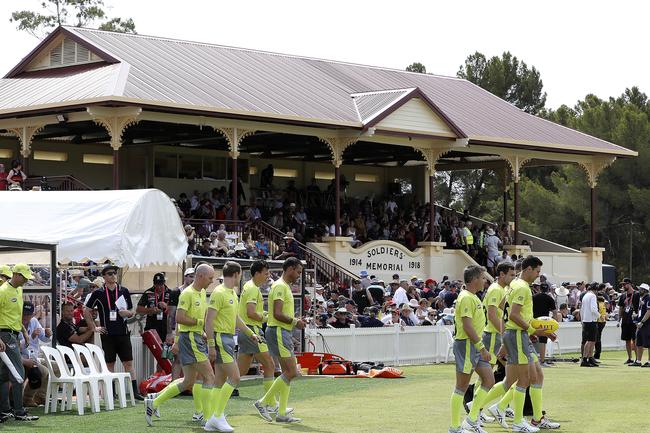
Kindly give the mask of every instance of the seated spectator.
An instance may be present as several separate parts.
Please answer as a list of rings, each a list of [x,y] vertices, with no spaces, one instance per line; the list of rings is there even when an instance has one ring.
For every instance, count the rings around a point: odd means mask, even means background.
[[[361,327],[384,327],[384,323],[380,320],[376,318],[379,312],[379,308],[375,306],[368,308],[368,316],[361,323]]]
[[[246,248],[246,254],[247,254],[249,258],[257,258],[258,256],[258,251],[257,249],[250,233],[244,233],[242,242],[243,244]]]
[[[443,311],[442,317],[435,324],[441,326],[446,325],[453,325],[454,323],[454,310],[451,308],[445,308]]]
[[[25,370],[25,374],[26,382],[23,388],[23,404],[27,407],[33,407],[45,403],[45,391],[47,384],[48,371],[39,361],[38,356],[40,352],[39,342],[49,343],[51,339],[52,333],[49,328],[43,328],[36,317],[34,317],[35,308],[33,303],[29,301],[25,301],[23,305],[22,324],[26,331],[27,341],[21,332],[19,335],[22,363]]]
[[[199,247],[197,251],[200,256],[204,256],[208,257],[214,255],[211,253],[213,253],[211,249],[210,248],[210,240],[208,239],[204,239],[201,246]]]
[[[330,319],[329,324],[334,328],[350,328],[350,323],[348,319],[348,311],[344,306],[335,311],[334,319]]]
[[[415,315],[419,322],[423,321],[427,316],[428,310],[430,306],[428,300],[423,298],[418,302],[418,306],[415,310]]]
[[[61,320],[57,326],[56,331],[56,335],[57,343],[64,346],[72,347],[72,344],[80,344],[82,345],[93,340],[93,332],[91,328],[87,326],[76,326],[73,320],[73,305],[69,303],[63,303],[61,311]],[[98,327],[98,332],[103,333],[103,328]],[[81,323],[82,325],[86,325],[85,323]]]
[[[403,328],[407,325],[402,319],[400,315],[400,311],[396,308],[391,308],[387,314],[380,320],[384,323],[384,326],[392,326],[398,324]]]
[[[7,173],[6,180],[10,189],[12,186],[18,189],[22,189],[23,184],[26,179],[27,181],[27,176],[24,172],[22,168],[22,163],[18,160],[13,160],[11,163],[11,170]]]
[[[264,235],[260,233],[258,237],[257,241],[255,241],[255,249],[256,247],[258,253],[258,257],[264,259],[268,258],[270,254],[270,246]]]
[[[427,310],[427,314],[422,320],[420,324],[422,326],[431,326],[436,324],[437,312],[434,308],[429,307]]]
[[[418,301],[414,299],[411,299],[408,304],[401,305],[401,315],[407,326],[415,326],[419,324],[419,321],[415,315],[414,311],[418,306]]]
[[[250,257],[247,252],[246,247],[242,244],[244,243],[238,243],[234,248],[233,252],[230,256],[235,258],[244,259],[249,259]]]
[[[221,257],[227,256],[231,250],[230,245],[227,239],[227,233],[220,225],[220,229],[216,233],[215,240],[210,244],[215,246],[210,248],[214,251],[214,255]],[[222,225],[224,228],[226,227]]]
[[[275,260],[284,260],[289,257],[300,257],[300,251],[297,243],[294,236],[293,232],[288,232],[284,238],[285,242],[285,246],[284,250],[280,253],[276,255]]]

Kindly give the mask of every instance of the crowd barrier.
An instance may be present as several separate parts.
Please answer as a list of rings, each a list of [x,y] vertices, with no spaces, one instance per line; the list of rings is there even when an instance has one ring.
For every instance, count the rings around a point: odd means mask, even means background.
[[[392,327],[372,328],[327,329],[305,329],[305,343],[306,351],[331,352],[353,361],[365,361],[382,362],[388,365],[404,365],[433,364],[453,361],[453,354],[451,350],[453,326],[402,327],[396,324]],[[580,351],[582,327],[580,323],[562,323],[558,332],[557,344],[547,344],[547,356],[559,356],[564,353]],[[131,337],[134,358],[133,363],[139,381],[155,373],[156,362],[149,350],[142,342],[140,335]],[[620,338],[620,331],[615,322],[607,322],[602,335],[602,350],[614,350],[623,349],[624,345]],[[116,364],[116,371],[124,371],[119,360]]]

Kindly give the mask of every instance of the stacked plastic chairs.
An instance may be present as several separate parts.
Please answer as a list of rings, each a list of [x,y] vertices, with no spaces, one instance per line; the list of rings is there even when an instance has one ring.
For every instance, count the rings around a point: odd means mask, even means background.
[[[129,391],[132,405],[136,406],[129,373],[117,373],[109,371],[104,358],[103,350],[98,346],[89,343],[85,346],[74,344],[72,349],[68,347],[59,345],[56,349],[45,346],[41,346],[49,373],[48,384],[46,394],[45,413],[57,411],[59,397],[61,401],[61,410],[71,410],[73,405],[73,391],[77,398],[76,404],[79,415],[83,415],[87,400],[90,405],[92,412],[100,412],[100,402],[103,396],[105,410],[114,410],[113,395],[114,384],[122,408],[127,407],[126,391]]]

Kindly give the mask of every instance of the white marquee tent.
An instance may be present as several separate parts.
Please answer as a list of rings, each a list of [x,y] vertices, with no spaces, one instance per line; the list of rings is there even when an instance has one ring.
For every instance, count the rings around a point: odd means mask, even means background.
[[[186,255],[187,242],[179,215],[169,197],[158,189],[141,190],[69,191],[12,191],[0,192],[2,207],[0,214],[0,239],[4,238],[57,244],[57,258],[60,263],[110,260],[121,267],[138,268],[154,265],[176,265],[182,263]]]

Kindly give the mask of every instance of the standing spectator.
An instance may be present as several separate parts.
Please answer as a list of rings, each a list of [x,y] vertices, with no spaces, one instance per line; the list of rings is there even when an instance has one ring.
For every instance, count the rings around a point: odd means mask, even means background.
[[[623,282],[623,286],[625,293],[620,296],[618,304],[619,310],[619,324],[621,328],[621,340],[625,341],[628,358],[625,364],[633,364],[632,355],[636,331],[636,327],[633,319],[639,307],[640,299],[639,294],[634,292],[634,287],[631,280],[628,278],[624,278]]]
[[[100,272],[105,281],[105,285],[92,293],[85,304],[84,315],[87,323],[94,331],[96,326],[92,316],[92,309],[97,307],[101,326],[106,329],[106,333],[101,335],[101,340],[106,362],[109,370],[114,372],[114,366],[118,355],[125,371],[130,373],[134,395],[136,400],[145,400],[139,393],[135,372],[132,362],[133,358],[131,340],[126,320],[134,315],[131,297],[128,289],[117,284],[117,277],[118,267],[107,263]]]
[[[580,309],[580,313],[582,324],[582,339],[584,344],[582,354],[582,358],[581,367],[596,367],[598,364],[593,357],[593,354],[598,330],[597,323],[599,315],[596,293],[598,287],[598,283],[591,283],[588,288],[588,292],[584,295]]]
[[[635,363],[629,365],[633,366],[650,367],[650,360],[645,363],[646,364],[641,365],[644,349],[650,349],[650,294],[649,296],[650,286],[643,282],[639,287],[641,293],[639,318],[641,319],[637,322],[636,349],[636,353],[637,357]],[[650,350],[649,352],[649,358],[650,356]]]
[[[549,316],[547,317],[556,318],[557,310],[555,301],[549,294],[549,284],[545,282],[540,285],[540,292],[532,296],[533,304],[533,314],[535,318]],[[545,361],[546,351],[546,345],[549,337],[544,336],[538,336],[538,346],[539,360],[542,367],[547,367],[551,365]]]
[[[406,288],[408,287],[408,282],[405,280],[401,280],[398,287],[393,295],[393,301],[399,308],[403,304],[407,304],[409,300],[408,299]]]
[[[352,299],[356,304],[358,308],[358,311],[363,313],[367,307],[369,307],[373,302],[372,298],[367,288],[364,288],[359,280],[352,280],[352,285],[353,289],[352,294]]]
[[[22,163],[18,160],[13,160],[11,164],[12,168],[7,174],[6,179],[10,190],[12,186],[21,189],[25,180],[27,179],[27,176],[22,169]]]
[[[367,271],[366,270],[362,270],[359,275],[360,276],[360,280],[361,286],[365,289],[371,285],[372,283]]]
[[[599,313],[597,338],[596,340],[594,358],[599,361],[602,350],[602,333],[606,325],[607,316],[606,301],[604,295],[605,284],[600,284],[598,288],[599,293],[597,297]]]
[[[153,278],[153,286],[145,290],[138,303],[136,309],[136,313],[146,315],[146,321],[144,330],[156,330],[161,340],[169,345],[173,344],[173,336],[169,326],[169,319],[168,321],[169,310],[168,306],[171,299],[171,290],[166,285],[166,279],[164,273],[156,273]]]
[[[20,352],[18,337],[22,330],[23,296],[23,285],[33,278],[32,270],[25,264],[16,264],[11,271],[10,279],[0,286],[0,351],[4,351],[21,377],[25,378],[25,373]],[[3,362],[0,366],[0,422],[4,422],[11,417],[18,421],[30,421],[37,420],[38,416],[30,416],[26,411],[23,405],[23,393],[22,385],[18,383]],[[13,414],[9,404],[9,385],[11,381],[13,404]]]
[[[484,245],[486,249],[487,253],[487,265],[488,269],[493,276],[496,272],[496,267],[498,263],[499,253],[499,248],[501,248],[503,244],[496,234],[493,228],[489,227],[486,232],[486,237],[484,241]]]
[[[260,172],[260,189],[272,190],[273,188],[274,168],[272,164],[268,164],[268,166]]]
[[[70,303],[64,303],[61,308],[61,320],[57,326],[56,331],[56,338],[58,344],[72,348],[72,344],[78,344],[82,345],[88,342],[91,342],[93,338],[93,331],[89,326],[79,327],[73,323],[73,305]],[[97,328],[98,332],[103,332],[103,328]]]

